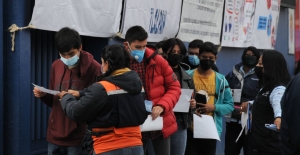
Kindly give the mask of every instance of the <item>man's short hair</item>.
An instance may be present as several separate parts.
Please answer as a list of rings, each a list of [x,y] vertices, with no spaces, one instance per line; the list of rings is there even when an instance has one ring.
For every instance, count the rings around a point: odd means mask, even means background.
[[[143,27],[139,26],[133,26],[131,27],[127,30],[127,31],[125,35],[125,41],[129,42],[129,44],[137,40],[139,41],[143,41],[147,39],[148,38],[148,34]]]
[[[55,45],[59,53],[64,53],[68,52],[73,49],[80,49],[82,43],[81,40],[79,33],[75,30],[67,27],[65,27],[61,29],[55,34]]]
[[[194,39],[196,40],[191,41],[188,46],[188,48],[200,48],[200,47],[203,43],[203,41],[198,39]]]
[[[210,52],[214,54],[215,55],[217,55],[217,47],[211,42],[204,42],[201,46],[199,50],[199,55],[200,55],[204,52]]]

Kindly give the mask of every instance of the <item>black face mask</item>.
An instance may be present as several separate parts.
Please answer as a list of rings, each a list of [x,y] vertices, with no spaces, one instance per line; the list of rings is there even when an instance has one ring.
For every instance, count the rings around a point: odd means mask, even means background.
[[[258,62],[257,59],[257,57],[255,56],[244,56],[242,60],[244,65],[250,68],[252,68],[256,66]]]
[[[205,71],[210,70],[208,69],[212,68],[213,64],[214,66],[214,61],[212,60],[204,59],[202,60],[201,58],[200,63],[200,67]]]
[[[184,56],[176,54],[170,53],[168,53],[168,56],[167,60],[170,66],[173,67],[177,66],[181,61],[183,57]]]
[[[260,81],[261,80],[263,79],[263,67],[258,67],[256,66],[254,70],[256,75]]]

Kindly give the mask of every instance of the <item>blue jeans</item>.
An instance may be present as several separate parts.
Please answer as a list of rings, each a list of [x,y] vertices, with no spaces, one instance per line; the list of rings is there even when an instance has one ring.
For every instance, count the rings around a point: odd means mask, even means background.
[[[53,144],[48,142],[48,155],[82,155],[82,147],[80,146],[61,146]]]
[[[176,117],[176,120],[178,128],[176,132],[170,136],[171,144],[171,155],[184,155],[186,147],[187,135],[187,130],[184,126],[182,118],[178,117]]]
[[[144,154],[143,147],[141,146],[132,146],[134,147],[130,147],[114,150],[107,152],[105,152],[98,155],[142,155]],[[95,153],[92,155],[96,155]]]

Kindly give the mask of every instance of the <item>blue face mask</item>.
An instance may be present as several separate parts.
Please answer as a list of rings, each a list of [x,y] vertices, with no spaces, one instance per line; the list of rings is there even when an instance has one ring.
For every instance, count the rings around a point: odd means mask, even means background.
[[[78,54],[77,54],[72,57],[68,59],[66,59],[61,56],[61,58],[60,58],[63,63],[68,66],[73,66],[77,63],[79,59]]]
[[[142,62],[144,56],[145,50],[146,49],[142,50],[132,50],[130,47],[129,43],[127,42],[129,48],[131,52],[130,53],[132,57],[140,63],[141,62]]]
[[[188,55],[188,60],[191,64],[195,66],[199,65],[200,61],[197,55]]]

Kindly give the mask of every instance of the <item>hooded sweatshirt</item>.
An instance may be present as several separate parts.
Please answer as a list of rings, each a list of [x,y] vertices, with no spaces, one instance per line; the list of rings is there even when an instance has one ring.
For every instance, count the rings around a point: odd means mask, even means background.
[[[69,89],[76,90],[81,90],[91,85],[100,74],[101,67],[99,63],[95,61],[90,53],[84,51],[80,51],[79,61],[76,66],[70,69],[59,59],[53,62],[50,75],[50,82],[49,89],[53,90],[64,91],[68,91]],[[59,97],[50,94],[46,94],[46,95],[40,99],[48,106],[52,108],[49,118],[48,122],[47,137],[47,141],[54,144],[62,146],[80,146],[84,135],[85,135],[86,126],[85,123],[73,121],[65,115],[62,109],[60,104]]]

